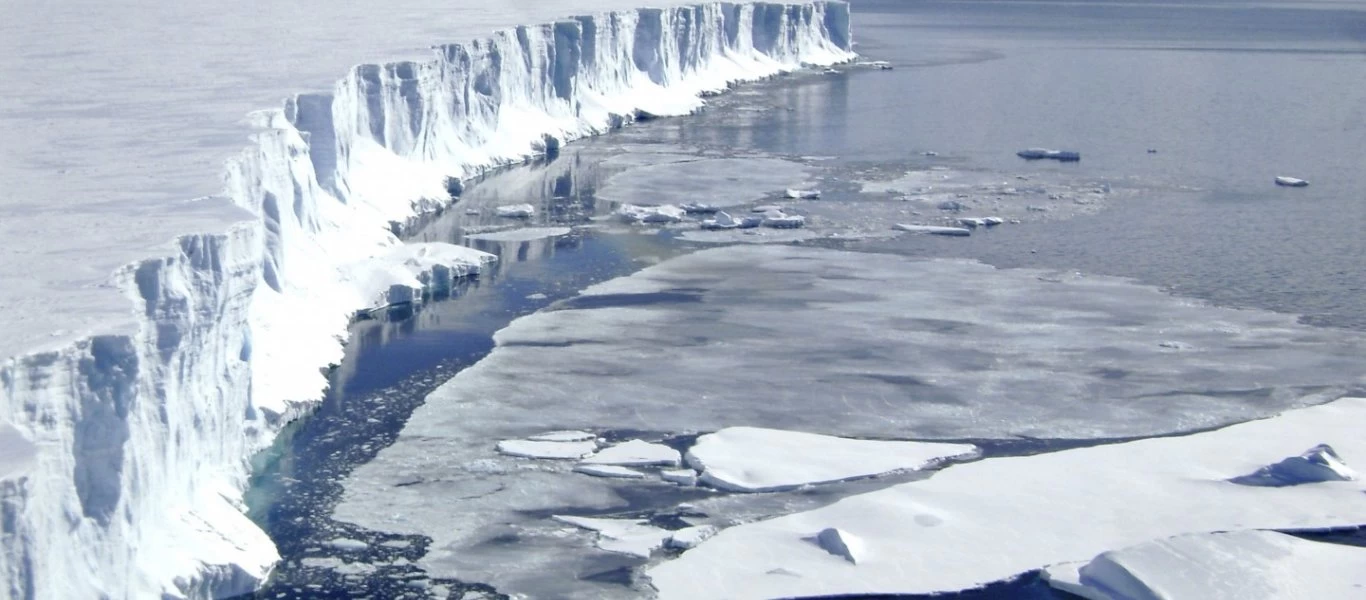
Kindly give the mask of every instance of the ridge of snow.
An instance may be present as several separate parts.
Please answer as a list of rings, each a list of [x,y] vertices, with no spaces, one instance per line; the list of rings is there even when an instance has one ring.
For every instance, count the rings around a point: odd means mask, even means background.
[[[629,122],[638,114],[686,114],[701,106],[700,94],[812,64],[828,64],[852,59],[847,3],[819,1],[794,4],[715,4],[609,12],[502,30],[471,43],[442,45],[414,60],[354,66],[329,92],[291,96],[281,109],[253,113],[251,144],[228,161],[223,193],[190,202],[161,200],[199,187],[178,177],[151,200],[108,218],[140,220],[111,228],[85,203],[67,221],[99,227],[112,250],[81,244],[95,267],[134,259],[109,279],[56,279],[29,286],[31,267],[6,265],[6,296],[22,311],[44,311],[38,289],[68,287],[71,331],[46,331],[49,315],[18,327],[0,356],[0,424],[8,446],[0,488],[8,522],[0,562],[7,597],[220,597],[249,592],[268,575],[279,555],[266,535],[243,515],[239,500],[249,478],[248,456],[270,443],[278,429],[312,405],[327,383],[318,367],[340,361],[349,318],[357,311],[399,301],[416,301],[451,277],[474,273],[487,258],[446,247],[402,248],[394,232],[450,202],[451,183]],[[79,195],[132,200],[144,192],[120,187],[134,178],[102,181]],[[158,247],[168,223],[188,234]],[[127,248],[154,248],[162,257],[139,260]],[[29,40],[5,28],[0,42]],[[2,224],[5,232],[32,222],[21,219]],[[157,156],[176,155],[175,148],[156,147]]]

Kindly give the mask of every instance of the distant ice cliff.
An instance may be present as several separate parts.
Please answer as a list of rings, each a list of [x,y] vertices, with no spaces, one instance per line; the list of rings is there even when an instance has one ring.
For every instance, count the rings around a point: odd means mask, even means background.
[[[224,233],[185,235],[175,255],[129,265],[116,278],[142,316],[139,334],[95,336],[61,350],[0,361],[0,568],[5,598],[64,598],[224,597],[250,591],[267,576],[278,556],[270,539],[241,513],[240,498],[249,474],[246,459],[320,396],[326,382],[319,368],[340,360],[348,320],[356,310],[388,302],[396,286],[418,289],[478,270],[481,257],[439,252],[450,264],[413,263],[392,230],[449,202],[448,178],[460,179],[629,122],[638,115],[686,114],[701,105],[700,94],[807,65],[827,65],[852,58],[848,5],[834,1],[796,4],[716,4],[598,14],[503,31],[473,43],[435,47],[432,60],[356,66],[329,93],[296,95],[280,110],[257,114],[254,143],[229,162],[226,187],[233,201],[257,217]]]

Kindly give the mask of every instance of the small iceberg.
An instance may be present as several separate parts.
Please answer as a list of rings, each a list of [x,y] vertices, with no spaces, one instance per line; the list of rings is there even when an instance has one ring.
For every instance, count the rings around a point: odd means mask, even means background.
[[[515,205],[497,206],[496,211],[497,216],[507,218],[527,218],[532,217],[535,213],[535,208],[530,204],[519,204]]]
[[[1275,179],[1275,184],[1280,186],[1291,187],[1307,187],[1310,183],[1305,180],[1297,178],[1284,176],[1277,176]]]
[[[790,199],[819,199],[821,195],[820,190],[802,190],[789,188],[785,190],[785,196]]]
[[[971,235],[971,230],[966,228],[935,226],[929,226],[905,224],[895,224],[892,229],[906,232],[950,236],[958,236],[963,237]]]
[[[1041,148],[1031,148],[1017,152],[1017,156],[1028,160],[1051,159],[1066,162],[1080,161],[1080,153],[1075,151],[1054,150]]]
[[[676,223],[682,221],[686,213],[685,209],[674,205],[652,206],[643,206],[628,204],[622,204],[616,214],[624,221],[630,223]]]
[[[766,227],[782,229],[791,229],[802,228],[805,224],[805,217],[798,215],[788,215],[780,212],[776,213],[766,213],[760,224]]]

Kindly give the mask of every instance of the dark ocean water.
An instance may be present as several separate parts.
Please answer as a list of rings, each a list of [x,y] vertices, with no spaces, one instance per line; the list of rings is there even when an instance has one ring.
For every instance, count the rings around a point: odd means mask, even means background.
[[[1136,193],[1092,215],[1005,227],[963,240],[921,236],[843,245],[857,249],[923,256],[965,256],[1005,267],[1043,267],[1128,277],[1222,305],[1262,308],[1303,315],[1311,323],[1366,330],[1366,235],[1366,9],[1356,2],[1248,3],[1244,2],[940,1],[855,0],[854,26],[860,54],[893,63],[893,71],[855,70],[836,75],[785,78],[750,86],[745,98],[690,118],[654,120],[580,145],[587,151],[631,145],[831,157],[823,168],[830,174],[866,168],[946,165],[1008,175],[1023,167],[1013,151],[1035,145],[1081,150],[1082,162],[1028,166],[1128,184]],[[298,561],[328,557],[348,562],[413,560],[426,550],[423,538],[367,531],[329,519],[346,474],[390,443],[427,392],[492,349],[492,334],[514,318],[570,296],[588,284],[622,275],[693,246],[667,235],[623,236],[585,234],[551,241],[481,245],[503,257],[503,263],[450,298],[414,311],[399,310],[356,324],[344,364],[332,375],[333,388],[317,413],[297,424],[261,457],[249,502],[286,559],[259,598],[396,597],[430,584],[414,566],[391,566],[349,576]],[[581,173],[544,188],[531,200],[549,206],[592,205],[592,177]],[[1060,597],[1030,574],[1021,579],[953,597],[979,599]],[[337,536],[373,542],[365,555],[345,554],[324,544]],[[459,227],[436,223],[420,238],[462,240]],[[1276,174],[1309,179],[1308,189],[1284,189],[1270,184]],[[551,221],[582,224],[588,212],[557,211]],[[483,185],[517,191],[526,189],[495,177]],[[445,582],[455,591],[478,591],[481,586]],[[728,110],[747,103],[780,110]]]

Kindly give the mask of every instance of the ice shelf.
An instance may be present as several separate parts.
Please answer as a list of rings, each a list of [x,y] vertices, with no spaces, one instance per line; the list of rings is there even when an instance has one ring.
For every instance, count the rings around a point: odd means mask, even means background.
[[[404,297],[474,263],[433,260],[451,249],[429,247],[424,255],[397,256],[394,231],[448,202],[453,182],[628,122],[637,114],[684,115],[701,105],[699,94],[787,70],[852,58],[847,5],[841,2],[708,4],[635,9],[640,0],[593,0],[574,7],[589,14],[565,19],[563,2],[526,0],[513,11],[484,2],[296,3],[165,3],[131,0],[125,2],[16,4],[0,23],[0,78],[7,86],[0,117],[8,141],[0,146],[0,230],[0,422],[16,450],[4,453],[6,528],[0,567],[8,595],[43,598],[224,596],[251,591],[277,560],[274,546],[237,506],[248,477],[246,459],[319,396],[326,381],[318,368],[339,361],[348,319],[357,311]]]

